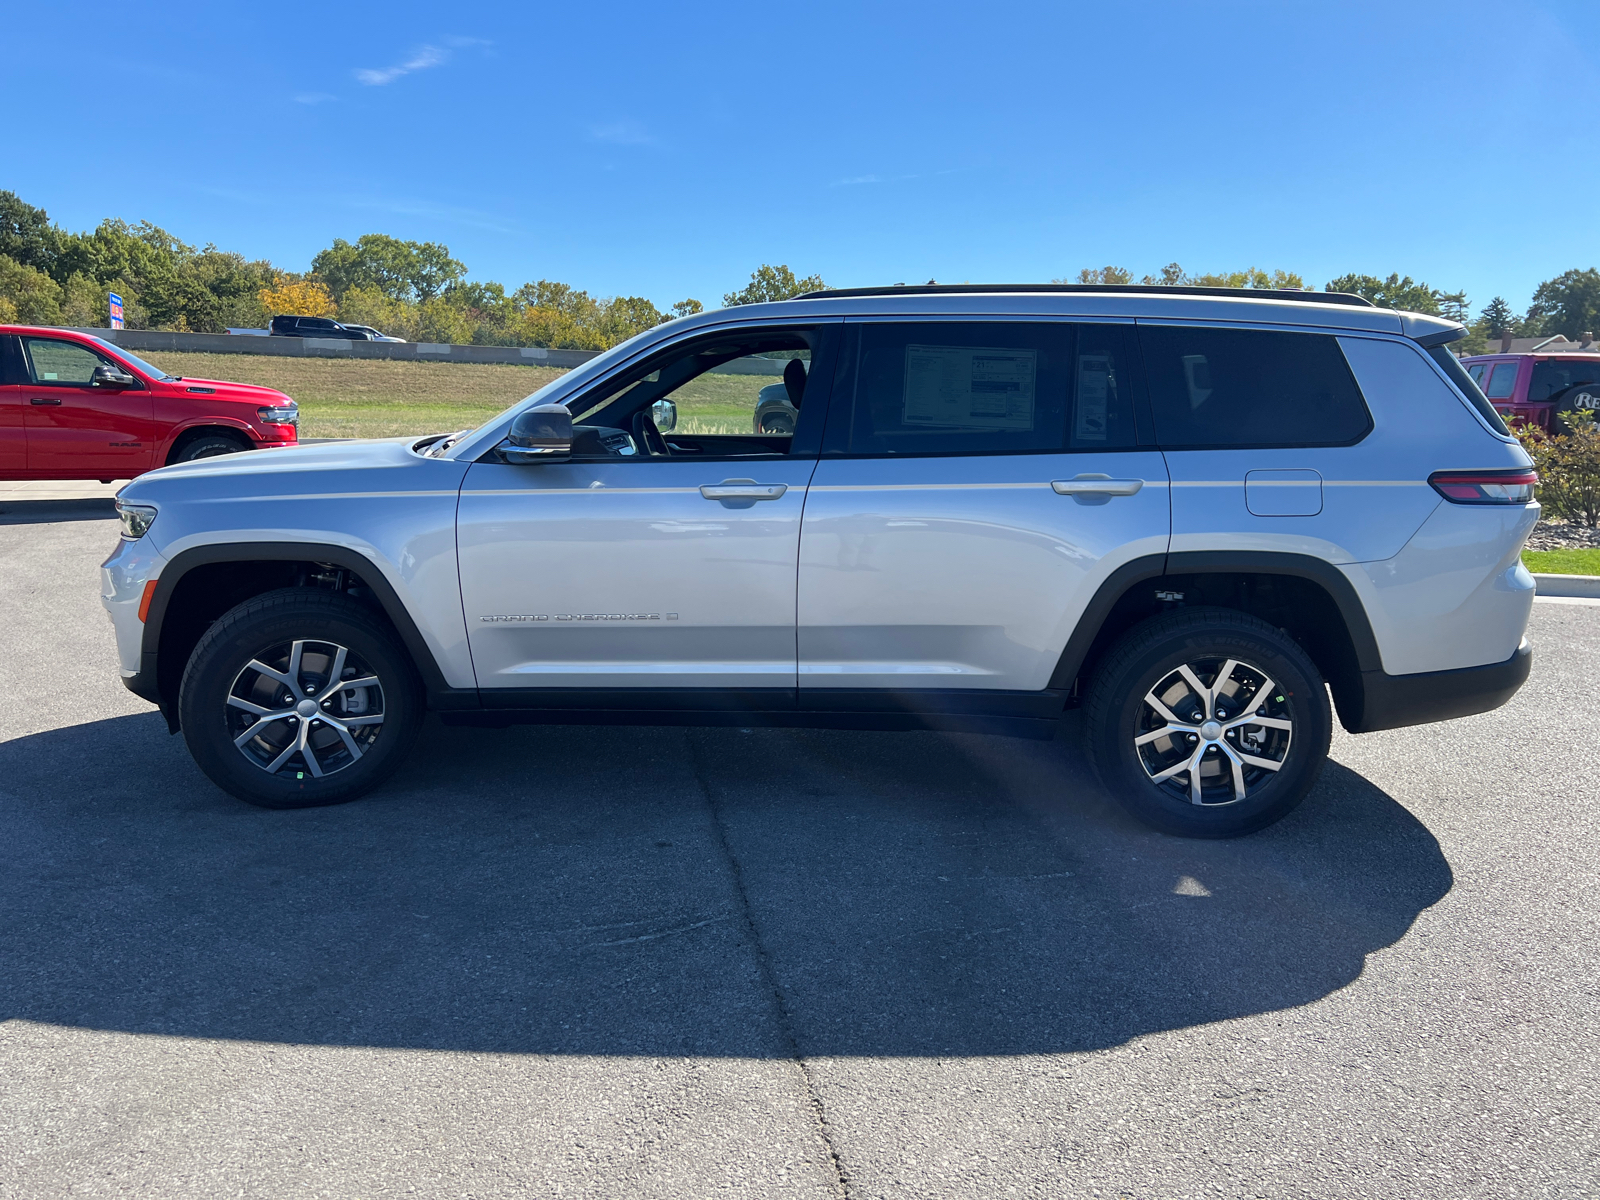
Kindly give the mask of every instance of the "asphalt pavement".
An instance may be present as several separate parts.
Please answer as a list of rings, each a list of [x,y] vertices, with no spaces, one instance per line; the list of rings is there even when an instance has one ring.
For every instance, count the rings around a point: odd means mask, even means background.
[[[250,809],[211,786],[151,708],[121,688],[96,570],[116,538],[103,498],[0,500],[0,1196],[1114,1197],[1572,1197],[1600,1195],[1600,754],[1600,606],[1539,601],[1534,676],[1511,705],[1480,718],[1336,741],[1324,781],[1291,818],[1250,839],[1208,844],[1155,835],[1123,816],[1089,777],[1070,716],[1053,743],[943,734],[597,728],[447,729],[431,721],[395,782],[351,806],[286,813]]]

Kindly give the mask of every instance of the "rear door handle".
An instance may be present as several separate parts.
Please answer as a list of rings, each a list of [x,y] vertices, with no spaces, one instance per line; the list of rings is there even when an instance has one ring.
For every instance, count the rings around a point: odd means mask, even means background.
[[[744,500],[751,501],[774,500],[783,496],[787,490],[787,484],[757,484],[753,480],[739,479],[730,479],[716,485],[704,485],[699,488],[701,495],[707,500]]]
[[[1130,496],[1139,492],[1145,484],[1142,479],[1115,479],[1102,474],[1081,474],[1070,480],[1055,480],[1051,485],[1055,493],[1063,495],[1110,496]]]
[[[30,405],[41,406],[58,406],[63,402],[58,398],[51,398],[37,397],[30,400]]]

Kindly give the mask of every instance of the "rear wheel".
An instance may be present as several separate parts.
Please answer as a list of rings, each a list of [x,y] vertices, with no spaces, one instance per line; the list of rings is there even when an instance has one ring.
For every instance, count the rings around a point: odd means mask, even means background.
[[[1104,785],[1134,816],[1162,831],[1188,837],[1230,837],[1250,833],[1280,819],[1302,801],[1321,773],[1331,738],[1331,709],[1324,682],[1312,661],[1288,635],[1247,614],[1225,609],[1194,609],[1164,614],[1135,627],[1116,645],[1095,675],[1085,705],[1087,748]]]
[[[349,801],[379,785],[397,768],[414,738],[422,713],[421,690],[408,656],[379,617],[349,597],[307,589],[285,589],[248,600],[221,617],[203,637],[190,658],[180,689],[180,718],[186,741],[198,765],[217,785],[246,802],[272,808],[308,807]]]

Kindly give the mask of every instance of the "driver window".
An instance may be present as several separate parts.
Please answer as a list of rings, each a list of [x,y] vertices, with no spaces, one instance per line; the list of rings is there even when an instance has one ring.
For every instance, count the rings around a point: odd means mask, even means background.
[[[688,343],[674,354],[607,386],[604,394],[576,407],[574,454],[641,454],[770,455],[787,453],[805,401],[813,353],[809,335],[798,331],[763,330],[711,336]]]
[[[94,369],[106,362],[99,355],[77,344],[52,339],[24,338],[33,383],[60,386],[87,386],[91,383]]]

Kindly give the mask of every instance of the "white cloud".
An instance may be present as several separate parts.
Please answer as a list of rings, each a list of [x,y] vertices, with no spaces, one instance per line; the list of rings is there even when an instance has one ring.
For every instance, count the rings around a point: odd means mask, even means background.
[[[617,145],[655,145],[657,140],[638,121],[624,120],[604,125],[591,127],[589,131],[591,138],[597,141]]]
[[[426,45],[421,47],[404,63],[382,69],[357,69],[354,73],[358,81],[369,86],[383,86],[407,74],[439,65],[448,60],[448,52],[434,46]]]

